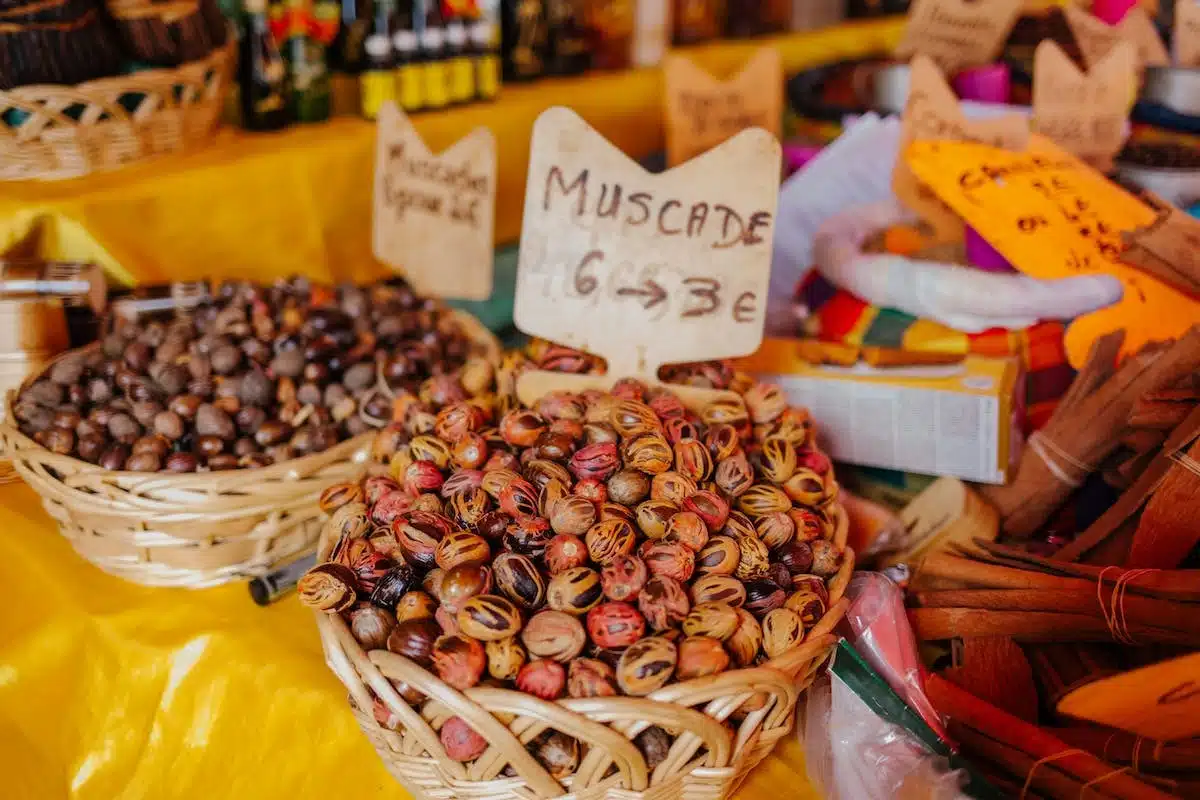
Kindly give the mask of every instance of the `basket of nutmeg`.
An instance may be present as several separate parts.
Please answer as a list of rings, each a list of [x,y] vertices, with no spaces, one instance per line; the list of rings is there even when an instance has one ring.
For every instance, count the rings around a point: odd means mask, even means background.
[[[323,518],[318,499],[325,486],[358,475],[368,457],[375,429],[389,422],[395,398],[411,393],[452,401],[464,382],[490,382],[500,349],[494,337],[474,318],[417,295],[400,279],[363,287],[321,285],[300,276],[266,285],[232,281],[196,292],[158,312],[124,316],[119,302],[99,343],[60,356],[7,396],[0,441],[17,474],[42,496],[43,505],[80,555],[106,571],[141,584],[200,588],[256,574],[315,545]]]
[[[347,688],[352,712],[391,774],[415,795],[448,798],[725,798],[792,728],[797,701],[830,653],[854,562],[831,463],[817,447],[807,411],[789,406],[779,387],[739,378],[709,405],[687,407],[670,388],[619,379],[609,391],[551,392],[527,407],[512,399],[503,367],[497,374],[499,392],[446,404],[397,403],[395,420],[380,432],[363,477],[327,488],[321,501],[330,514],[318,546],[318,562],[298,583],[300,601],[314,609],[328,664]]]

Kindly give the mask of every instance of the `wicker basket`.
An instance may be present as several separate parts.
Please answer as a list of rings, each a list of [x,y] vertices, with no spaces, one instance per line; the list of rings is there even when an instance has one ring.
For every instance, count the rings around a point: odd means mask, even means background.
[[[145,585],[203,588],[260,573],[268,567],[314,546],[323,524],[317,503],[321,491],[331,483],[352,479],[361,471],[375,433],[367,432],[326,451],[258,469],[188,474],[147,473],[111,471],[78,459],[53,453],[20,432],[11,422],[15,392],[8,393],[5,420],[0,422],[0,446],[20,477],[40,494],[44,507],[79,554],[106,572]],[[495,337],[475,318],[462,312],[453,313],[484,356],[498,362],[500,349]]]
[[[829,655],[837,638],[832,634],[848,603],[842,597],[854,567],[853,551],[846,547],[841,571],[829,581],[830,608],[799,646],[766,664],[668,685],[644,697],[565,698],[552,703],[515,690],[479,686],[460,692],[411,660],[387,651],[363,651],[340,614],[317,613],[317,622],[328,664],[347,688],[353,714],[392,776],[416,797],[452,800],[572,798],[578,800],[720,800],[729,796],[751,770],[792,730],[797,702]],[[526,745],[548,730],[563,732],[588,746],[576,773],[559,783],[526,749]],[[488,750],[467,765],[450,759],[439,741],[439,729],[452,716],[458,716],[490,742]],[[664,728],[674,740],[666,760],[650,771],[633,739],[652,725]],[[419,709],[409,706],[400,696],[391,681],[401,681],[429,698]],[[401,722],[395,731],[382,726],[375,720],[373,695]],[[336,536],[326,528],[318,546],[318,562],[328,559]],[[836,540],[845,543],[849,519],[839,505]],[[511,765],[513,776],[501,774]]]
[[[17,118],[7,124],[0,121],[0,180],[55,180],[81,176],[91,172],[113,169],[150,156],[175,151],[208,139],[218,125],[231,84],[236,52],[232,36],[227,44],[203,59],[169,69],[155,69],[68,86],[31,85],[0,91],[0,120]]]

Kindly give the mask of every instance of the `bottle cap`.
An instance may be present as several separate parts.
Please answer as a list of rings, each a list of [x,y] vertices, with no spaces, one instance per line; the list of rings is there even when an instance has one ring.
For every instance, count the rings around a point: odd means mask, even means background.
[[[365,39],[364,44],[364,50],[368,56],[378,58],[386,56],[390,50],[390,44],[387,36],[382,34],[372,34]]]
[[[408,53],[415,51],[418,46],[418,37],[416,33],[410,30],[399,30],[393,34],[392,44],[396,51]]]

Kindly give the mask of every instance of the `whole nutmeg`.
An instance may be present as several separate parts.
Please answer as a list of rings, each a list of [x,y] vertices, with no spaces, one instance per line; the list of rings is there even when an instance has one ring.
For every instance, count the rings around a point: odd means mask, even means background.
[[[520,447],[532,447],[547,427],[547,421],[536,412],[528,409],[516,409],[505,414],[500,420],[499,431],[504,441],[513,446]]]
[[[514,517],[527,516],[537,516],[539,512],[538,493],[537,489],[527,481],[519,477],[508,481],[500,491],[497,498],[499,509]],[[484,488],[487,489],[487,476],[486,472],[484,480]]]
[[[498,540],[506,533],[508,525],[512,522],[512,517],[500,511],[489,511],[483,515],[475,525],[475,532],[492,541]]]
[[[264,448],[279,444],[290,438],[293,433],[293,427],[282,420],[274,419],[268,419],[260,425],[254,435],[255,442]]]
[[[759,517],[754,524],[758,538],[771,550],[775,550],[791,542],[795,535],[795,524],[792,518],[787,512],[777,511]]]
[[[585,565],[588,560],[588,550],[582,539],[575,535],[559,534],[552,539],[547,546],[544,555],[544,561],[551,575],[557,575],[568,570]]]
[[[562,695],[566,681],[566,673],[564,667],[555,661],[547,659],[537,659],[526,664],[519,672],[515,682],[519,690],[545,700],[554,700]]]
[[[738,626],[738,616],[734,608],[723,603],[705,602],[693,607],[683,622],[682,628],[685,635],[690,636],[704,636],[723,641],[731,636]]]
[[[649,578],[649,571],[644,561],[637,556],[625,555],[612,559],[601,571],[601,584],[605,597],[614,601],[634,601],[642,590]]]
[[[811,573],[824,577],[828,577],[838,572],[841,565],[842,555],[836,545],[826,540],[816,540],[809,543],[812,549],[813,559]]]
[[[526,651],[514,636],[486,642],[485,647],[488,666],[488,672],[491,677],[503,681],[510,681],[515,680],[526,659]]]
[[[106,442],[105,438],[99,435],[88,435],[84,436],[80,436],[76,444],[76,453],[80,459],[92,463],[97,463],[102,455],[106,446]]]
[[[455,615],[469,599],[487,593],[492,589],[494,577],[491,569],[478,563],[468,563],[459,565],[445,571],[438,584],[436,594],[442,606]]]
[[[493,566],[496,588],[526,611],[538,610],[545,602],[547,590],[546,581],[529,557],[514,553],[502,553],[494,559]]]
[[[172,398],[168,404],[168,410],[178,415],[185,420],[193,420],[196,416],[202,403],[201,398],[193,394],[182,394]]]
[[[777,384],[767,383],[756,383],[743,394],[743,399],[752,422],[757,425],[769,423],[774,421],[781,416],[788,407],[788,401],[783,391]]]
[[[638,436],[626,443],[623,450],[624,462],[627,468],[636,469],[651,475],[658,474],[671,469],[674,457],[674,453],[670,444],[661,433],[650,433]]]
[[[766,579],[775,583],[786,591],[792,587],[792,576],[787,567],[777,561],[771,563],[765,575]]]
[[[756,616],[761,617],[784,604],[787,596],[783,589],[773,582],[768,580],[751,580],[746,583],[747,600],[743,607]]]
[[[124,465],[129,456],[129,450],[127,446],[122,444],[114,444],[106,449],[101,455],[97,463],[104,469],[112,471],[116,471],[124,469]]]
[[[439,605],[435,612],[434,619],[443,634],[448,635],[456,635],[460,633],[455,613],[450,611],[446,606]]]
[[[696,558],[696,571],[703,575],[733,575],[736,571],[741,559],[741,551],[737,541],[728,536],[720,535],[711,538],[698,554]]]
[[[541,558],[554,535],[545,518],[538,516],[523,515],[517,517],[509,524],[508,531],[503,539],[504,546],[515,552],[535,558]]]
[[[435,549],[435,561],[439,567],[448,571],[460,565],[467,564],[481,564],[487,562],[490,557],[490,547],[484,538],[475,534],[464,531],[456,531],[442,538]]]
[[[684,500],[681,506],[683,510],[690,511],[699,515],[706,525],[710,533],[715,533],[721,530],[724,526],[729,514],[729,504],[720,496],[714,492],[703,490],[691,495]]]
[[[616,696],[618,692],[615,670],[611,665],[597,659],[577,658],[570,662],[568,671],[567,690],[569,696],[574,698],[607,697]]]
[[[161,460],[159,456],[152,452],[145,452],[131,455],[124,465],[124,470],[135,472],[158,472],[161,468]]]
[[[714,466],[711,454],[703,443],[692,438],[678,440],[674,445],[675,471],[697,482],[702,482],[709,479],[713,471]]]
[[[378,578],[370,598],[371,603],[382,608],[394,609],[401,598],[417,585],[417,577],[412,567],[405,563],[397,563],[389,569],[382,577]]]
[[[670,736],[663,728],[656,726],[651,726],[644,731],[633,741],[643,754],[648,770],[652,771],[666,759],[673,742]]]
[[[324,514],[332,514],[338,509],[350,503],[361,503],[363,498],[363,493],[359,484],[352,482],[335,483],[321,492],[318,502],[318,507]]]
[[[654,476],[651,484],[650,499],[655,500],[664,500],[670,502],[677,508],[681,506],[685,499],[699,490],[695,481],[677,472],[669,471]]]
[[[804,627],[798,614],[789,608],[784,607],[775,609],[766,614],[762,623],[763,642],[762,646],[765,653],[769,658],[774,658],[783,654],[802,641],[804,634]]]
[[[580,763],[580,745],[578,740],[559,732],[552,732],[539,742],[534,749],[534,755],[555,780],[561,780],[574,774]]]
[[[75,435],[72,429],[54,427],[40,433],[42,445],[51,452],[61,455],[70,455],[75,448]]]
[[[672,543],[677,543],[686,547],[694,553],[700,552],[709,541],[709,534],[706,526],[701,518],[693,512],[682,511],[673,515],[669,520],[663,540]]]
[[[718,674],[726,670],[730,662],[730,657],[718,639],[700,635],[691,635],[678,642],[678,656],[675,676],[678,681],[685,681],[695,678]]]
[[[437,545],[452,529],[452,522],[439,514],[422,511],[410,511],[396,518],[390,524],[407,561],[420,568],[429,568],[435,566]],[[379,514],[381,505],[386,507],[386,503],[381,501],[372,508],[372,519],[377,524],[388,524]],[[407,505],[412,501],[404,499],[404,504]]]
[[[486,663],[486,655],[483,645],[478,641],[462,634],[447,634],[437,639],[432,648],[432,663],[439,677],[448,685],[461,691],[476,685],[482,676]]]
[[[235,439],[236,431],[233,421],[226,412],[211,404],[202,404],[197,410],[195,420],[195,432],[201,436],[213,436],[223,439]]]
[[[739,451],[728,458],[719,462],[715,470],[714,481],[718,488],[728,497],[737,498],[746,492],[754,483],[754,472],[744,452]]]
[[[611,501],[628,506],[634,506],[646,498],[650,492],[652,482],[650,477],[645,473],[639,470],[626,468],[619,471],[609,477],[606,484],[607,494]]]
[[[461,717],[453,716],[444,723],[439,734],[439,740],[448,757],[452,760],[462,762],[472,761],[480,756],[486,751],[488,744],[487,740],[467,724]]]
[[[632,552],[636,542],[636,535],[631,525],[623,519],[608,519],[597,523],[588,530],[585,536],[585,542],[591,559],[602,566],[606,565],[619,556],[627,555]]]
[[[614,502],[604,502],[599,505],[599,521],[621,520],[632,525],[635,523],[635,519],[634,512],[629,508]]]
[[[198,453],[206,459],[221,454],[225,448],[225,442],[220,437],[209,435],[195,437],[195,447]]]
[[[663,541],[647,541],[639,553],[652,575],[663,575],[684,583],[691,579],[695,567],[693,551],[681,544]]]
[[[352,634],[365,651],[386,649],[388,639],[392,631],[396,626],[395,618],[387,611],[374,605],[363,605],[349,612],[349,625]]]
[[[624,438],[629,439],[644,434],[655,432],[661,430],[661,423],[653,409],[644,403],[633,400],[622,400],[611,410],[608,422]]]
[[[623,648],[640,639],[645,634],[645,620],[635,607],[626,602],[607,602],[593,608],[587,615],[587,632],[595,644],[603,648]]]
[[[734,662],[740,667],[745,667],[753,664],[756,659],[762,643],[762,633],[760,625],[751,613],[742,608],[737,608],[736,612],[738,616],[738,626],[734,632],[724,643]]]
[[[639,504],[635,511],[636,522],[640,530],[648,539],[660,539],[665,537],[670,520],[679,512],[679,507],[670,501],[662,500],[649,500]]]
[[[579,536],[585,534],[596,521],[596,508],[594,504],[582,497],[575,495],[569,495],[554,501],[550,507],[549,522],[554,531],[560,534]]]
[[[822,501],[826,491],[825,480],[814,471],[807,469],[797,469],[783,485],[783,489],[780,493],[791,501],[804,506],[816,506]]]
[[[327,562],[315,566],[303,575],[297,583],[297,592],[300,602],[304,605],[320,611],[339,612],[347,610],[355,603],[357,597],[355,574],[347,567],[339,563]]]
[[[678,655],[676,645],[663,637],[654,636],[642,639],[627,648],[620,658],[616,671],[619,686],[626,694],[634,696],[645,696],[665,685],[674,674]]]
[[[591,479],[578,481],[572,489],[572,493],[589,501],[598,505],[607,502],[607,489],[605,484]]]
[[[586,567],[576,567],[553,576],[549,583],[546,596],[548,605],[555,610],[577,615],[582,615],[597,605],[603,597],[600,575],[594,570]]]
[[[690,587],[691,598],[693,605],[712,602],[721,603],[735,608],[743,605],[746,599],[745,585],[739,580],[731,576],[725,575],[710,574],[699,577]]]
[[[650,577],[638,596],[638,607],[652,629],[656,631],[662,631],[681,623],[687,615],[690,608],[690,604],[686,592],[678,581],[662,575]]]
[[[185,432],[184,418],[172,411],[162,411],[153,416],[152,427],[154,433],[173,441],[182,437]]]
[[[521,627],[521,615],[516,605],[506,598],[496,595],[486,594],[472,597],[464,602],[457,613],[456,618],[460,630],[467,635],[484,642],[493,641],[510,637],[516,634]]]
[[[530,655],[540,658],[549,658],[557,661],[568,662],[580,653],[586,643],[586,634],[583,626],[577,617],[559,611],[543,610],[532,617],[521,632],[521,639]]]
[[[616,444],[612,442],[601,442],[588,445],[580,449],[570,457],[569,466],[571,472],[577,479],[592,479],[602,481],[608,480],[618,469],[621,463]]]
[[[761,442],[760,461],[762,475],[770,482],[778,485],[783,484],[791,478],[797,467],[797,458],[794,446],[784,437],[776,435],[768,437]]]
[[[761,576],[765,574],[769,566],[769,552],[767,546],[754,535],[738,537],[737,543],[740,555],[734,575],[745,582]]]
[[[194,472],[198,469],[199,463],[197,458],[194,454],[185,452],[177,452],[169,455],[166,460],[165,467],[167,471],[178,473],[187,473]]]
[[[824,615],[826,607],[822,596],[813,591],[801,589],[794,592],[787,597],[783,607],[795,612],[804,628],[809,628],[816,624]]]
[[[417,619],[432,619],[438,606],[437,601],[425,591],[413,590],[405,593],[395,605],[395,618],[400,622]]]
[[[130,445],[141,436],[141,427],[130,415],[123,413],[116,413],[108,419],[108,430],[111,437],[121,443]]]
[[[489,503],[489,499],[482,489],[477,488],[457,493],[451,496],[447,506],[448,513],[458,522],[465,527],[476,527],[486,514]]]

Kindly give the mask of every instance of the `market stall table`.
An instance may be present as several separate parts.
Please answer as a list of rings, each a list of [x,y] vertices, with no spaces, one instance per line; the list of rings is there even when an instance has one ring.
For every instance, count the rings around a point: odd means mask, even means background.
[[[366,280],[381,273],[370,252],[371,186],[374,126],[358,118],[337,118],[328,123],[293,127],[280,133],[252,134],[226,127],[208,147],[70,181],[0,184],[0,254],[12,251],[54,259],[98,261],[118,280],[144,282],[248,275],[265,278],[306,270],[317,277]],[[663,149],[662,78],[658,68],[595,73],[504,88],[497,102],[414,116],[416,126],[432,150],[442,150],[478,126],[487,125],[497,138],[499,171],[495,232],[499,245],[518,239],[531,127],[538,114],[552,105],[569,105],[629,156],[639,159]],[[841,25],[822,30],[685,48],[682,52],[715,75],[731,75],[763,44],[779,48],[785,72],[888,51],[898,39],[904,20],[897,18]]]
[[[76,556],[28,487],[21,483],[0,487],[0,583],[8,592],[0,622],[0,764],[6,800],[112,800],[185,798],[279,800],[338,797],[407,798],[408,794],[388,775],[346,706],[345,690],[325,665],[311,614],[291,596],[269,608],[254,606],[243,583],[202,591],[148,589],[108,576]],[[785,797],[800,800],[819,797],[806,780],[802,745],[791,735],[750,776],[735,798]]]

